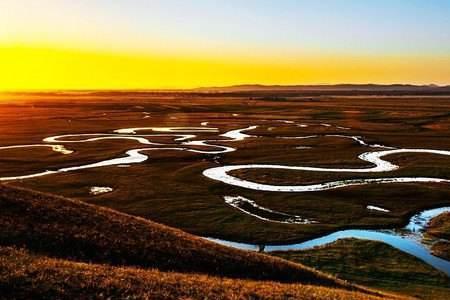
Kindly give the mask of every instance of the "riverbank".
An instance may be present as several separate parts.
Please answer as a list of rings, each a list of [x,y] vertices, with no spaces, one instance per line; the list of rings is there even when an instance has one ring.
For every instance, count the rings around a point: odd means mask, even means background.
[[[450,292],[450,278],[418,259],[381,242],[355,239],[343,239],[330,244],[307,250],[297,251],[271,252],[272,255],[313,267],[325,272],[333,274],[342,279],[379,289],[416,296],[425,299],[444,299]]]

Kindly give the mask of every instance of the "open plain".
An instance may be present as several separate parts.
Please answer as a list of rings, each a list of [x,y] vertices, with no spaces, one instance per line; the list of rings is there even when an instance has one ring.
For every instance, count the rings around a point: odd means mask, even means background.
[[[415,231],[412,216],[440,207],[439,213],[450,209],[450,96],[437,94],[383,93],[345,93],[258,91],[245,92],[67,92],[4,94],[0,110],[0,180],[5,184],[64,196],[141,217],[228,245],[270,251],[270,246],[281,245],[283,250],[292,250],[288,246],[338,232],[348,235],[351,230],[357,230],[360,237],[378,240],[372,232],[386,234],[385,230],[402,242],[405,238],[419,247],[413,255],[429,264],[440,272],[450,274],[449,262],[432,255],[421,234],[411,235]],[[395,240],[387,244],[402,250],[401,242]]]

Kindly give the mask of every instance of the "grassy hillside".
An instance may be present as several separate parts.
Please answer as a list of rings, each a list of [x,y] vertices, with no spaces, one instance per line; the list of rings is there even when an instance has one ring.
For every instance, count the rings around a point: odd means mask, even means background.
[[[41,289],[52,289],[51,293],[58,293],[58,284],[71,285],[70,289],[82,288],[92,280],[91,284],[96,293],[107,289],[120,290],[124,287],[116,286],[124,275],[128,288],[133,290],[132,294],[148,291],[159,284],[148,282],[146,278],[159,278],[158,273],[145,273],[141,279],[135,271],[123,271],[118,267],[156,269],[160,272],[201,273],[211,276],[293,283],[310,284],[363,292],[367,294],[381,295],[377,292],[350,284],[304,266],[266,255],[233,249],[216,244],[169,227],[146,220],[74,200],[7,186],[0,186],[0,244],[3,248],[2,261],[4,270],[19,270],[12,273],[8,271],[2,275],[2,284],[6,287],[11,286],[15,290],[25,289],[32,293]],[[170,273],[165,273],[169,286],[176,285],[178,277],[171,277]],[[189,278],[197,278],[198,275],[184,275],[186,283],[178,288],[185,289],[189,284]],[[101,282],[100,277],[106,272],[115,276],[109,281]],[[12,250],[8,247],[24,248],[31,253]],[[202,284],[208,286],[206,277],[198,277]],[[45,282],[54,282],[57,285],[53,288]],[[239,281],[224,281],[240,286]],[[222,286],[222,279],[217,279],[217,285]],[[256,283],[247,284],[256,288]],[[89,264],[76,264],[82,261]],[[19,285],[14,287],[16,281]],[[200,294],[202,289],[198,288]]]
[[[312,299],[380,299],[382,298],[356,292],[309,285],[295,284],[284,284],[268,281],[263,282],[259,281],[231,279],[227,279],[203,275],[162,272],[154,269],[146,270],[129,267],[115,267],[103,265],[82,263],[33,255],[26,251],[8,247],[0,247],[0,281],[1,299]]]
[[[445,299],[450,292],[450,279],[444,274],[438,271],[414,257],[383,243],[371,241],[354,239],[343,239],[331,244],[309,250],[278,252],[274,255],[314,267],[322,271],[337,275],[340,278],[375,288],[388,290],[428,299]]]

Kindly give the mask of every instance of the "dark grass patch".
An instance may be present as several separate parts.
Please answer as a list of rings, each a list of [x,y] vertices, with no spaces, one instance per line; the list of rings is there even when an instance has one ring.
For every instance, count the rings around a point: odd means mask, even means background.
[[[435,238],[441,239],[443,240],[438,241],[432,245],[432,252],[436,255],[448,260],[450,260],[450,213],[446,212],[432,219],[426,228],[426,234],[431,236]]]
[[[342,239],[332,244],[303,251],[291,251],[272,253],[273,255],[304,264],[335,275],[343,279],[381,289],[398,292],[430,299],[444,299],[450,291],[450,280],[447,276],[416,258],[380,242],[352,239]]]

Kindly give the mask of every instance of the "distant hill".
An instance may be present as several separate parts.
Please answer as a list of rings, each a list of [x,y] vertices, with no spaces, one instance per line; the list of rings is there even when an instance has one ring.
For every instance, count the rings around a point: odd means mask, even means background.
[[[369,84],[346,84],[324,85],[269,85],[250,84],[246,85],[237,85],[221,87],[204,87],[193,89],[193,91],[204,92],[246,92],[269,91],[289,91],[293,92],[322,91],[369,91],[378,92],[387,91],[410,92],[418,92],[422,91],[435,92],[450,92],[450,86],[438,86],[433,84],[427,85],[394,84],[389,85]]]
[[[433,84],[425,85],[397,84],[389,84],[385,85],[377,84],[336,84],[330,85],[326,84],[320,85],[273,85],[251,84],[236,85],[214,87],[203,87],[188,89],[135,89],[113,90],[59,90],[25,91],[16,91],[2,92],[3,94],[21,96],[67,96],[67,95],[79,97],[106,96],[114,96],[118,94],[128,94],[132,95],[141,94],[160,94],[211,93],[240,93],[244,92],[248,93],[253,92],[301,92],[306,93],[310,92],[315,93],[321,92],[332,93],[354,92],[377,93],[386,92],[409,93],[421,92],[432,93],[441,93],[450,94],[450,85],[444,85],[442,86]]]
[[[36,295],[43,295],[52,298],[70,298],[84,290],[88,293],[101,293],[106,296],[140,298],[144,295],[160,295],[159,299],[169,299],[179,294],[185,298],[203,299],[202,290],[212,298],[222,299],[239,298],[240,293],[260,295],[254,299],[270,298],[271,292],[275,292],[273,298],[286,299],[292,294],[294,298],[315,299],[328,299],[332,294],[334,299],[365,299],[391,296],[348,283],[299,264],[257,253],[228,248],[178,230],[143,219],[82,202],[23,189],[0,185],[0,289],[4,295],[21,295],[25,298],[32,298]],[[218,277],[231,278],[225,280]],[[317,296],[305,297],[313,294]]]

